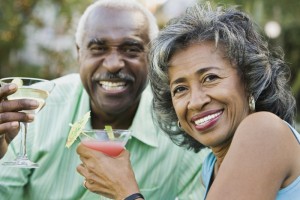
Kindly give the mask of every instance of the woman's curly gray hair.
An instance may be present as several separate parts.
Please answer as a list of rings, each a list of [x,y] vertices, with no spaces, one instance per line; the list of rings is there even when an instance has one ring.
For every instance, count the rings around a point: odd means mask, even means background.
[[[204,41],[213,41],[217,48],[221,48],[229,60],[236,66],[241,78],[244,82],[246,93],[253,96],[255,100],[255,107],[256,111],[270,111],[289,123],[293,125],[296,109],[295,100],[288,84],[290,73],[289,67],[284,63],[283,54],[272,52],[268,49],[268,44],[258,32],[254,23],[245,13],[233,7],[229,8],[221,7],[212,8],[209,4],[197,4],[190,8],[181,16],[170,21],[167,25],[160,33],[156,39],[152,41],[152,47],[149,55],[150,69],[149,73],[152,90],[154,95],[153,104],[156,120],[159,125],[170,137],[177,144],[192,149],[197,152],[204,146],[176,126],[178,120],[172,102],[168,74],[168,64],[174,52],[187,46],[193,43],[200,43]]]

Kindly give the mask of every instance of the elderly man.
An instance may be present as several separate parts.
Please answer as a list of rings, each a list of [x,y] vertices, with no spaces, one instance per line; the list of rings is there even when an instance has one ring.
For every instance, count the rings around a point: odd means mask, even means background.
[[[177,198],[184,199],[199,199],[202,193],[202,188],[196,187],[195,182],[199,182],[201,164],[204,156],[183,149],[174,145],[171,141],[152,121],[151,108],[152,95],[147,84],[147,58],[148,44],[158,31],[155,19],[151,13],[137,2],[126,0],[101,0],[95,2],[87,8],[80,20],[76,34],[76,40],[80,73],[68,75],[55,80],[56,86],[47,100],[46,105],[30,126],[28,132],[28,155],[32,161],[39,163],[40,167],[35,169],[19,169],[0,166],[0,197],[4,199],[28,199],[32,200],[49,199],[71,200],[84,199],[105,199],[105,198],[89,191],[83,186],[84,179],[75,169],[81,162],[76,150],[78,140],[68,149],[65,145],[70,128],[69,124],[75,122],[82,117],[86,112],[91,111],[91,120],[87,123],[87,128],[101,129],[106,125],[110,125],[116,129],[130,129],[134,133],[125,148],[131,153],[131,161],[141,192],[146,199],[162,199],[169,200]],[[32,120],[32,116],[28,116],[18,111],[32,109],[36,106],[33,101],[25,100],[18,100],[18,103],[4,100],[7,95],[13,92],[17,89],[11,85],[0,89],[1,104],[0,109],[0,135],[7,135],[1,138],[2,154],[6,151],[6,146],[15,134],[18,128],[14,122]],[[14,158],[17,151],[18,141],[13,140],[1,162]]]

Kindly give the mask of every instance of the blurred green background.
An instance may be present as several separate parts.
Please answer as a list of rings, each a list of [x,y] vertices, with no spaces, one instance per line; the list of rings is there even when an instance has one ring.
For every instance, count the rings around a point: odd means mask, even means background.
[[[15,76],[28,76],[52,79],[63,75],[69,73],[78,71],[74,35],[78,19],[84,10],[94,0],[13,0],[7,1],[1,0],[0,5],[0,77]],[[285,59],[289,63],[292,72],[291,83],[292,89],[297,101],[297,106],[299,109],[300,89],[300,69],[297,65],[300,61],[300,19],[300,0],[224,0],[222,1],[211,1],[211,3],[239,5],[244,10],[248,12],[255,20],[260,25],[262,33],[267,36],[272,47],[281,47],[285,53]],[[138,0],[145,5],[156,15],[160,27],[163,27],[169,19],[180,14],[190,5],[198,0]],[[299,113],[297,121],[300,121]]]

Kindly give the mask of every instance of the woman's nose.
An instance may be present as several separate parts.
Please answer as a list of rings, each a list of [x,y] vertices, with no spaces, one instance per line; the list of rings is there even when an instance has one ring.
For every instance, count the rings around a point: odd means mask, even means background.
[[[191,91],[190,99],[189,100],[188,105],[188,109],[195,110],[199,110],[201,109],[211,101],[211,99],[207,93],[203,90],[198,88]]]

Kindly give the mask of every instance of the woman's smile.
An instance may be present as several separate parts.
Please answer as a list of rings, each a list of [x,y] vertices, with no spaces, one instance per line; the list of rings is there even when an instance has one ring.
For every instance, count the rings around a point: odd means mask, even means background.
[[[191,120],[194,122],[195,126],[195,128],[199,131],[205,131],[205,130],[210,128],[216,124],[218,122],[222,115],[222,111],[218,111],[218,112],[206,115],[202,117],[194,119],[195,117]]]

